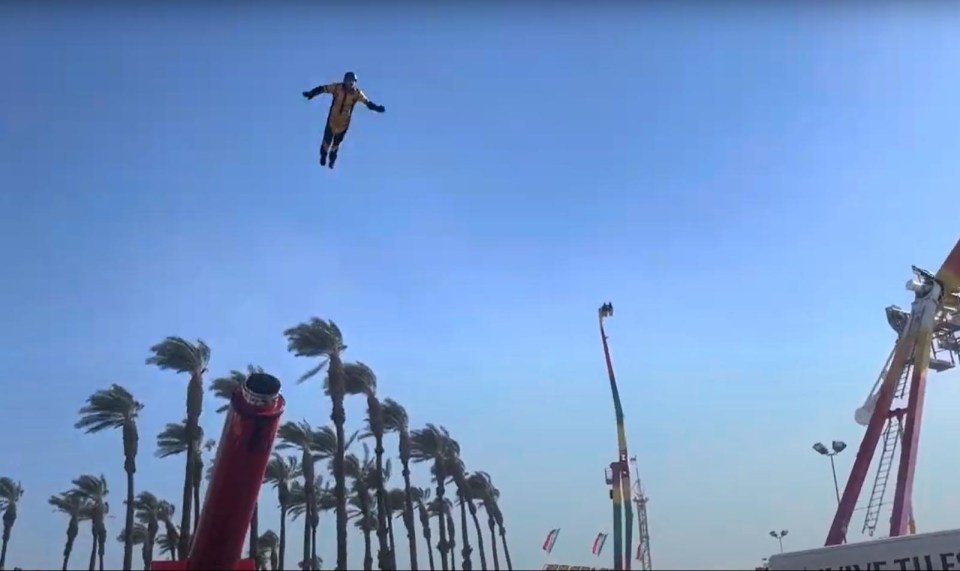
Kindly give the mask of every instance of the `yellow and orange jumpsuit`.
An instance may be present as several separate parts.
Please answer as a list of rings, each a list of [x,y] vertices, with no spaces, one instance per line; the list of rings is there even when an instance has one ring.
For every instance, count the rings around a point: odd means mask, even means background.
[[[371,102],[359,88],[348,89],[343,83],[333,83],[316,87],[305,93],[310,99],[318,95],[326,93],[333,96],[327,119],[320,151],[321,156],[325,158],[328,153],[333,161],[335,161],[339,147],[348,131],[354,106],[358,103],[362,103],[369,108],[374,110],[379,107]]]

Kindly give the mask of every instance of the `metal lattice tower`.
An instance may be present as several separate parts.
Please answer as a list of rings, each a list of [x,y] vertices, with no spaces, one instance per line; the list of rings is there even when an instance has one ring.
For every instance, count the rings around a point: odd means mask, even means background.
[[[639,561],[639,569],[643,571],[652,571],[652,567],[649,530],[647,508],[648,499],[645,495],[640,479],[636,456],[630,457],[630,460],[635,478],[634,495],[633,500],[636,506],[636,511],[639,530],[637,546],[637,552],[634,557]]]

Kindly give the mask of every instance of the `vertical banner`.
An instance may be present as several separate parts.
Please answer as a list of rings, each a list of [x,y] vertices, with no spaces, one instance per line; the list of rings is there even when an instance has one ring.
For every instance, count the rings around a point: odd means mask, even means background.
[[[600,555],[604,546],[606,540],[608,536],[608,534],[602,532],[598,534],[593,543],[592,551],[593,555],[598,556]]]
[[[552,550],[555,544],[561,528],[556,528],[549,531],[543,543],[542,550],[549,554]]]

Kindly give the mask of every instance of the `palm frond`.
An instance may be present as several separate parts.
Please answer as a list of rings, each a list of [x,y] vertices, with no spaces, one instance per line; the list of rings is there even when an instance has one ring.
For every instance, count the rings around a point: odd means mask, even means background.
[[[344,363],[343,367],[344,375],[344,382],[346,394],[351,395],[375,395],[377,388],[377,379],[376,375],[370,367],[360,361],[353,363]],[[324,380],[324,392],[329,395],[330,380],[328,375]]]
[[[133,544],[138,545],[142,544],[147,540],[148,536],[147,528],[143,525],[136,522],[132,528],[132,533],[131,535]],[[123,543],[126,541],[125,536],[125,529],[119,533],[117,540],[118,542]]]
[[[89,474],[85,474],[80,476],[72,481],[74,491],[85,499],[99,505],[106,505],[106,497],[109,493],[108,485],[104,475],[97,476]]]
[[[302,471],[298,457],[292,456],[282,457],[279,453],[274,452],[268,464],[265,472],[264,481],[271,484],[275,487],[284,485],[302,474]]]
[[[88,433],[94,433],[111,428],[121,428],[127,420],[135,419],[144,406],[124,387],[114,383],[107,389],[97,391],[88,397],[86,405],[79,410],[80,418],[75,424],[75,428],[83,430]]]
[[[297,381],[302,382],[320,373],[327,364],[330,355],[339,353],[346,349],[340,329],[333,321],[312,317],[307,322],[301,323],[284,331],[284,335],[288,342],[288,351],[299,357],[323,357],[323,361],[305,373]]]
[[[180,337],[174,336],[168,336],[161,342],[151,347],[150,352],[154,354],[145,360],[147,365],[154,365],[163,370],[168,370],[195,375],[203,374],[206,370],[210,360],[210,349],[203,340],[197,340],[196,345]]]
[[[409,419],[408,414],[405,408],[393,399],[387,398],[381,402],[384,426],[385,432],[403,432],[409,430]]]
[[[177,423],[167,423],[163,430],[157,436],[157,449],[154,455],[159,458],[164,458],[184,453],[190,448],[190,440],[187,432],[186,419],[182,421]],[[198,426],[198,441],[202,443],[204,434],[202,426]]]
[[[19,481],[16,481],[8,477],[0,477],[0,507],[6,508],[7,505],[15,504],[24,496],[24,489]]]

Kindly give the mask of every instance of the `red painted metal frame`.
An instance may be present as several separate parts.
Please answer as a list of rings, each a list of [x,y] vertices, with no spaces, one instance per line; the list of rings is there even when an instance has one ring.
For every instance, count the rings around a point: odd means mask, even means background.
[[[890,536],[899,536],[910,532],[912,516],[912,494],[928,368],[930,339],[929,331],[911,335],[905,335],[898,339],[894,356],[879,391],[873,414],[869,422],[825,542],[827,546],[840,544],[845,541],[847,530],[885,424],[893,413],[890,409],[896,387],[911,354],[914,358],[914,366],[906,408],[895,414],[902,414],[904,428],[891,519]],[[945,296],[956,292],[960,286],[960,241],[958,241],[946,258],[936,275]]]
[[[256,566],[254,559],[241,559],[250,523],[286,401],[279,394],[279,381],[269,375],[257,374],[247,378],[246,387],[252,389],[254,378],[263,386],[269,386],[273,396],[258,394],[249,399],[243,387],[238,387],[232,396],[213,467],[213,471],[188,559],[179,561],[155,561],[150,569],[157,571],[221,570],[225,571],[254,570]]]

